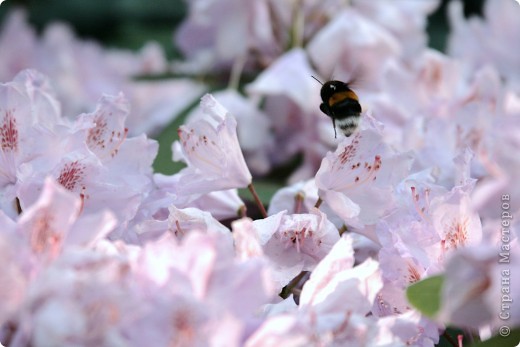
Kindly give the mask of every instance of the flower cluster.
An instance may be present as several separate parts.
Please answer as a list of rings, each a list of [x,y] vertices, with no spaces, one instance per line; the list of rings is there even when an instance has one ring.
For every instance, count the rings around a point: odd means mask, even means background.
[[[173,159],[186,165],[173,176],[154,172],[152,166],[159,144],[147,136],[206,88],[191,80],[140,82],[131,80],[132,75],[162,72],[170,68],[155,45],[135,56],[127,52],[107,52],[96,44],[79,41],[62,25],[51,26],[39,40],[25,24],[21,11],[12,13],[0,34],[3,59],[0,63],[0,240],[0,258],[5,266],[0,277],[0,343],[11,346],[286,346],[432,346],[449,337],[447,326],[457,326],[475,338],[488,339],[503,327],[520,328],[520,276],[519,239],[520,186],[514,181],[520,172],[520,95],[516,46],[507,51],[498,46],[520,35],[518,22],[500,19],[520,17],[520,6],[509,0],[487,1],[482,20],[465,20],[458,1],[449,5],[452,27],[447,55],[426,47],[426,16],[436,8],[438,1],[345,1],[199,0],[190,2],[188,16],[174,37],[188,60],[170,65],[179,71],[198,73],[230,72],[231,88],[204,95],[186,119],[172,145]],[[327,78],[333,73],[339,79],[363,78],[357,92],[363,109],[358,129],[352,136],[335,139],[330,120],[320,112],[320,86],[311,76]],[[238,189],[249,188],[260,205],[252,177],[267,174],[290,161],[295,162],[284,186],[273,195],[259,219],[238,194]],[[411,288],[441,278],[440,290],[428,293],[438,299],[433,312],[417,304]],[[249,84],[237,84],[243,71],[255,77]]]
[[[83,112],[89,111],[103,93],[114,94],[124,92],[131,104],[133,111],[127,122],[132,134],[137,135],[145,132],[149,134],[158,132],[201,95],[206,90],[202,84],[190,79],[137,80],[133,77],[166,74],[169,70],[169,64],[161,47],[157,42],[150,41],[138,53],[117,49],[105,50],[97,42],[79,40],[68,25],[63,23],[53,23],[47,26],[40,37],[35,34],[35,30],[28,25],[25,12],[17,9],[9,14],[0,32],[0,51],[2,51],[2,61],[0,65],[0,81],[5,82],[10,80],[23,69],[36,69],[50,77],[55,91],[60,101],[64,116],[72,118]]]

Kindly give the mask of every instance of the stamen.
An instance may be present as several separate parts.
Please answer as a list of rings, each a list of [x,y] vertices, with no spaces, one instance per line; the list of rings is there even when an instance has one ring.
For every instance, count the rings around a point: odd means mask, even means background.
[[[423,207],[422,209],[419,205],[419,203],[420,195],[418,194],[415,186],[412,186],[411,189],[413,205],[414,205],[416,211],[419,215],[424,221],[428,221],[429,220],[428,216],[424,214],[425,208]],[[429,189],[425,190],[425,195],[429,196]],[[429,198],[428,199],[428,206],[429,204]],[[426,194],[427,190],[428,194]]]
[[[301,211],[304,199],[304,195],[303,192],[298,192],[295,196],[294,212],[295,214],[299,214]]]

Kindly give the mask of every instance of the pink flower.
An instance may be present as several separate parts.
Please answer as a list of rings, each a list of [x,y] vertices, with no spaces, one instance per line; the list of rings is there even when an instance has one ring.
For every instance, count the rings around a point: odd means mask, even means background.
[[[175,41],[190,62],[197,71],[206,71],[217,67],[228,66],[236,59],[245,57],[249,50],[254,50],[259,52],[277,50],[270,20],[272,15],[267,1],[257,0],[246,3],[235,0],[216,1],[212,0],[198,0],[190,3],[188,16],[177,31],[175,35]]]
[[[514,45],[509,49],[503,49],[511,44],[520,33],[520,25],[517,20],[520,13],[520,9],[516,1],[499,0],[486,2],[483,9],[484,17],[467,19],[464,17],[462,4],[458,2],[450,3],[449,9],[450,25],[452,29],[448,44],[448,50],[451,55],[469,64],[471,69],[479,68],[487,64],[494,64],[511,86],[518,91],[520,87],[520,74],[517,68],[517,62],[520,55],[520,49]]]
[[[408,186],[408,193],[401,191],[400,206],[392,214],[381,219],[376,228],[378,242],[383,246],[379,253],[384,278],[394,286],[403,290],[411,284],[420,280],[426,276],[438,273],[444,269],[446,257],[457,249],[462,248],[479,243],[482,238],[482,229],[479,216],[471,209],[469,195],[470,187],[461,188],[457,187],[450,191],[445,191],[442,187],[416,182],[410,180],[403,186]]]
[[[304,285],[300,299],[300,310],[312,310],[317,313],[321,312],[330,314],[337,310],[354,312],[360,314],[364,314],[370,311],[373,302],[382,285],[377,262],[371,259],[353,268],[354,262],[351,238],[342,237],[334,246],[330,252],[316,267],[312,273],[310,278]],[[348,298],[341,299],[346,294]]]
[[[262,247],[260,243],[259,237],[256,231],[252,220],[248,218],[243,218],[232,223],[233,236],[235,247],[236,254],[239,259],[247,259],[255,257],[260,257],[264,255]]]
[[[260,258],[239,261],[234,259],[231,235],[216,234],[206,235],[196,232],[190,232],[183,240],[182,244],[175,243],[170,235],[146,245],[140,256],[135,261],[135,266],[141,278],[150,280],[150,290],[143,288],[147,300],[156,309],[148,311],[148,317],[143,317],[128,326],[127,330],[139,341],[146,341],[128,329],[147,324],[149,333],[164,337],[184,338],[183,342],[188,344],[207,342],[218,338],[225,345],[235,346],[242,335],[247,333],[248,323],[254,316],[260,305],[266,303],[274,294],[269,278],[265,261]],[[174,332],[164,327],[171,325],[171,314],[178,314],[180,318],[173,321],[185,324],[174,325]],[[164,288],[164,295],[156,295],[154,288]],[[205,331],[204,335],[194,333]],[[185,308],[179,313],[181,307]]]
[[[302,271],[312,270],[321,259],[325,257],[339,237],[338,231],[322,212],[315,209],[307,214],[289,214],[285,211],[261,220],[254,221],[253,226],[258,236],[259,242],[267,258],[271,260],[275,268],[276,281],[281,288]]]
[[[138,53],[120,50],[106,50],[97,43],[78,39],[68,25],[53,23],[45,28],[41,38],[37,37],[34,30],[27,24],[25,12],[13,11],[0,34],[0,50],[4,52],[0,72],[0,81],[11,80],[20,70],[34,68],[50,76],[63,109],[63,113],[68,119],[90,109],[91,104],[95,103],[102,94],[116,94],[123,91],[129,100],[133,110],[127,122],[130,134],[137,135],[143,132],[157,132],[201,95],[205,88],[202,84],[189,80],[134,81],[134,76],[141,75],[159,74],[166,72],[169,67],[162,49],[155,43],[148,43]]]
[[[360,228],[367,224],[373,224],[393,207],[392,195],[393,186],[407,175],[411,159],[405,154],[396,153],[387,145],[382,140],[380,133],[373,129],[366,129],[358,132],[352,136],[343,140],[334,153],[329,152],[323,160],[320,168],[316,175],[316,184],[319,189],[319,197],[348,225]]]
[[[150,240],[156,239],[166,232],[172,233],[179,240],[185,237],[185,235],[193,231],[208,233],[216,233],[229,234],[231,231],[214,219],[210,213],[192,207],[179,209],[172,205],[169,209],[170,213],[167,220],[149,220],[139,224],[136,228],[136,232],[139,239],[143,243]]]
[[[22,214],[18,222],[19,233],[23,235],[28,248],[33,255],[42,260],[52,260],[60,254],[65,245],[93,245],[95,241],[106,236],[113,229],[116,224],[114,216],[106,211],[89,215],[80,215],[82,203],[79,197],[68,191],[62,186],[48,177],[44,184],[42,192],[37,201]]]
[[[227,190],[211,192],[196,199],[190,202],[186,207],[194,207],[204,211],[210,212],[213,217],[218,220],[233,219],[240,215],[245,208],[245,204],[240,198],[236,189]]]
[[[210,343],[219,345],[238,346],[257,325],[259,306],[268,302],[275,294],[269,280],[266,263],[262,258],[238,260],[234,258],[231,236],[222,234],[204,235],[194,231],[188,234],[181,245],[169,233],[162,238],[148,243],[144,248],[114,243],[114,250],[106,252],[102,247],[88,250],[80,247],[67,248],[51,263],[42,263],[42,269],[37,276],[32,276],[27,294],[23,293],[23,305],[16,314],[9,317],[16,327],[13,337],[13,341],[60,345],[72,340],[86,344],[105,345],[121,344],[135,346],[151,343],[158,345],[176,343],[193,345]]]
[[[389,343],[393,343],[400,346],[432,347],[439,342],[439,328],[428,319],[416,312],[410,311],[410,312],[398,315],[381,318],[377,321],[377,336],[375,340],[383,345]]]
[[[2,64],[0,64],[0,81],[7,81],[13,79],[21,70],[29,68],[36,54],[36,39],[35,30],[28,25],[26,13],[20,10],[13,10],[10,14],[6,16],[2,24],[2,30],[0,33],[0,50],[3,52],[2,57]]]
[[[296,316],[288,314],[279,314],[267,319],[254,333],[245,343],[245,347],[262,347],[266,345],[293,346],[306,346],[316,344],[311,331],[309,331],[309,327]]]
[[[210,95],[202,97],[201,106],[206,117],[183,126],[178,130],[182,152],[188,167],[172,177],[175,194],[183,195],[198,194],[204,194],[213,191],[247,187],[252,181],[252,177],[247,167],[239,145],[236,130],[236,121],[221,104]]]
[[[432,204],[431,213],[433,225],[440,238],[441,252],[451,252],[457,249],[472,245],[479,244],[482,238],[482,227],[479,215],[471,209],[471,200],[469,194],[460,188],[454,188],[451,192],[438,200],[432,199]]]
[[[383,0],[378,0],[369,2],[357,1],[353,4],[356,9],[365,16],[376,23],[386,28],[396,37],[402,46],[405,57],[413,59],[414,55],[426,47],[427,41],[427,34],[425,31],[427,23],[427,16],[433,12],[439,5],[439,0],[413,1],[398,2],[391,4]]]
[[[122,75],[128,76],[148,74],[160,74],[165,72],[168,68],[168,60],[167,62],[162,46],[157,42],[151,41],[146,43],[137,53],[125,50],[109,50],[105,52],[105,58],[107,65]]]
[[[0,210],[0,222],[2,226],[0,233],[0,260],[5,264],[3,270],[0,274],[0,281],[9,285],[0,286],[0,296],[3,300],[0,300],[0,325],[2,325],[18,312],[26,294],[26,290],[28,281],[25,271],[30,260],[26,258],[27,252],[20,251],[24,248],[22,237],[18,234],[16,224]]]
[[[33,70],[27,70],[22,72],[11,82],[0,85],[0,139],[1,143],[0,154],[0,186],[5,190],[0,203],[4,211],[14,218],[17,212],[13,209],[20,178],[32,163],[38,162],[44,170],[48,170],[62,154],[61,148],[55,147],[60,140],[55,138],[57,129],[66,122],[60,121],[60,112],[59,105],[54,96],[48,80],[42,75]],[[50,151],[51,147],[54,152]]]
[[[157,150],[157,144],[144,136],[127,139],[127,131],[123,124],[129,111],[126,99],[121,95],[115,97],[106,96],[102,98],[98,107],[93,113],[82,115],[72,126],[57,128],[56,150],[47,150],[39,157],[24,166],[24,170],[19,173],[18,196],[22,210],[31,205],[37,198],[45,175],[49,174],[66,189],[73,192],[82,199],[82,211],[88,213],[109,208],[117,215],[120,228],[133,218],[139,205],[151,186],[152,162]]]
[[[132,80],[125,89],[126,94],[131,103],[132,111],[126,122],[130,134],[135,135],[139,135],[145,133],[150,136],[156,136],[179,115],[184,111],[197,99],[205,92],[206,88],[202,83],[189,79],[163,79],[159,80]]]
[[[519,291],[520,281],[512,274],[520,269],[520,262],[518,258],[518,239],[512,239],[508,244],[509,250],[500,250],[501,256],[497,252],[497,248],[482,244],[457,250],[447,261],[445,276],[442,290],[441,309],[436,319],[442,322],[477,329],[489,326],[494,331],[506,322],[512,326],[518,325],[520,321],[518,311],[513,309],[514,303],[520,300]],[[499,263],[499,259],[508,259]],[[496,305],[496,301],[502,304]]]
[[[337,13],[313,38],[306,47],[311,60],[321,75],[329,79],[331,75],[339,76],[338,79],[348,81],[361,71],[363,79],[367,81],[367,85],[374,86],[378,85],[382,71],[387,61],[400,55],[402,47],[394,36],[386,29],[377,23],[364,16],[351,7]],[[358,35],[345,35],[344,32],[356,32]]]
[[[263,174],[267,173],[270,168],[271,164],[269,160],[269,155],[273,145],[273,139],[270,130],[272,126],[272,122],[265,113],[261,111],[253,101],[244,97],[234,90],[230,89],[226,89],[212,94],[215,99],[234,116],[237,122],[237,133],[239,142],[249,168],[254,173]],[[202,107],[198,107],[188,115],[186,124],[205,117]]]
[[[107,211],[91,214],[80,214],[81,200],[76,196],[49,178],[45,182],[42,193],[36,202],[25,210],[17,221],[12,221],[0,212],[0,218],[4,227],[0,237],[0,245],[4,259],[9,260],[8,265],[2,275],[3,280],[9,280],[10,286],[2,289],[0,295],[8,300],[10,304],[3,304],[0,308],[0,320],[2,325],[7,319],[14,323],[21,318],[20,313],[27,309],[25,302],[38,294],[35,294],[46,287],[43,283],[33,284],[39,280],[39,276],[45,276],[45,272],[71,250],[90,249],[101,239],[105,237],[116,225],[116,221],[113,215]]]
[[[192,211],[199,211],[204,214],[210,214],[212,219],[221,221],[229,219],[236,219],[244,214],[246,208],[243,201],[240,198],[236,189],[211,192],[207,194],[201,195],[177,196],[169,192],[172,191],[172,183],[169,176],[157,174],[153,176],[155,185],[147,195],[140,205],[134,217],[123,232],[121,238],[126,242],[134,244],[140,244],[146,240],[154,239],[165,232],[177,230],[176,225],[169,226],[168,219],[170,215],[170,209],[174,206],[178,209],[189,209]],[[183,233],[187,231],[183,228]]]
[[[286,342],[334,346],[376,346],[383,336],[377,336],[376,320],[371,317],[367,316],[377,293],[382,285],[377,262],[371,259],[353,268],[354,259],[351,241],[348,237],[343,237],[334,246],[328,255],[318,264],[305,284],[300,297],[300,305],[297,312],[289,312],[271,316],[251,338],[249,346],[257,346],[260,336],[265,341]]]
[[[99,253],[77,247],[76,249],[66,249],[64,253],[38,275],[32,279],[29,293],[25,298],[26,302],[14,321],[18,325],[12,340],[23,344],[29,341],[38,345],[46,344],[64,345],[73,340],[86,344],[119,344],[126,340],[121,333],[121,326],[132,310],[141,314],[146,306],[129,286],[128,263],[126,259]]]
[[[517,103],[519,99],[513,91],[507,90],[497,106],[498,112],[487,127],[481,127],[483,136],[481,143],[475,154],[475,158],[483,170],[476,176],[480,178],[472,195],[472,205],[483,218],[498,218],[501,214],[501,206],[495,202],[500,201],[504,195],[512,197],[520,194],[520,186],[515,183],[516,176],[512,173],[520,171],[520,159],[515,154],[520,146],[518,134],[520,130],[520,108]],[[511,211],[520,211],[520,200],[511,197],[509,202]]]
[[[307,213],[312,210],[318,198],[318,190],[315,184],[314,180],[308,180],[295,183],[289,186],[281,188],[273,196],[269,204],[268,214],[272,215],[285,210],[294,213]]]
[[[0,180],[4,190],[0,202],[3,209],[13,218],[30,207],[39,197],[46,176],[50,175],[61,185],[81,198],[81,212],[87,214],[110,208],[117,216],[121,227],[133,217],[138,205],[146,194],[151,182],[151,165],[157,150],[157,145],[143,136],[127,139],[127,132],[124,123],[129,111],[128,104],[122,95],[102,98],[98,107],[93,113],[80,116],[74,123],[61,118],[60,110],[47,81],[43,75],[31,70],[27,70],[19,74],[14,81],[0,86],[1,103],[0,120],[1,124],[0,137],[3,144],[1,150],[3,154],[0,158],[4,163]]]

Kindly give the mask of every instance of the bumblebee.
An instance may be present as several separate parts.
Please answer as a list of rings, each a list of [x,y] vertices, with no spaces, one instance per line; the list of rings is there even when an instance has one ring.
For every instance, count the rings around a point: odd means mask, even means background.
[[[349,137],[356,129],[359,123],[359,118],[361,114],[361,106],[357,94],[349,87],[349,83],[347,83],[336,80],[329,81],[324,84],[315,77],[311,76],[323,85],[320,92],[323,103],[320,104],[320,110],[332,119],[336,139],[336,122],[345,136]]]

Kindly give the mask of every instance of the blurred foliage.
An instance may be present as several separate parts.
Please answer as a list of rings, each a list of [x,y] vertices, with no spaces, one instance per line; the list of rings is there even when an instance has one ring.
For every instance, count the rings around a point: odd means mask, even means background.
[[[496,335],[489,339],[485,341],[481,342],[477,342],[471,345],[471,347],[516,347],[520,346],[520,328],[516,327],[518,328],[511,329],[510,334],[507,336]]]
[[[446,39],[449,32],[449,27],[447,15],[447,11],[448,3],[456,0],[442,0],[437,10],[429,16],[428,21],[427,30],[429,38],[429,46],[438,50],[444,51],[446,44]],[[485,0],[463,0],[464,6],[464,13],[466,17],[475,16],[473,15],[481,16],[483,7]]]
[[[186,15],[187,9],[186,3],[181,0],[156,0],[152,1],[140,0],[49,0],[7,0],[0,8],[0,22],[10,7],[25,7],[28,12],[30,21],[39,32],[50,22],[58,21],[65,22],[73,27],[78,36],[97,40],[107,46],[135,49],[142,47],[148,40],[154,40],[162,44],[169,58],[179,56],[173,45],[173,31]]]
[[[173,33],[176,26],[180,23],[187,13],[187,1],[179,0],[109,0],[7,0],[0,7],[0,22],[10,7],[22,6],[28,9],[30,22],[39,30],[52,21],[61,21],[69,23],[80,37],[90,38],[100,41],[106,45],[134,49],[141,47],[147,40],[155,40],[162,43],[170,58],[178,56],[178,52],[173,45]],[[427,30],[430,38],[430,46],[440,50],[444,49],[446,36],[449,30],[446,14],[447,5],[451,0],[442,0],[438,10],[429,17]],[[465,14],[468,16],[481,14],[485,0],[463,0]]]

